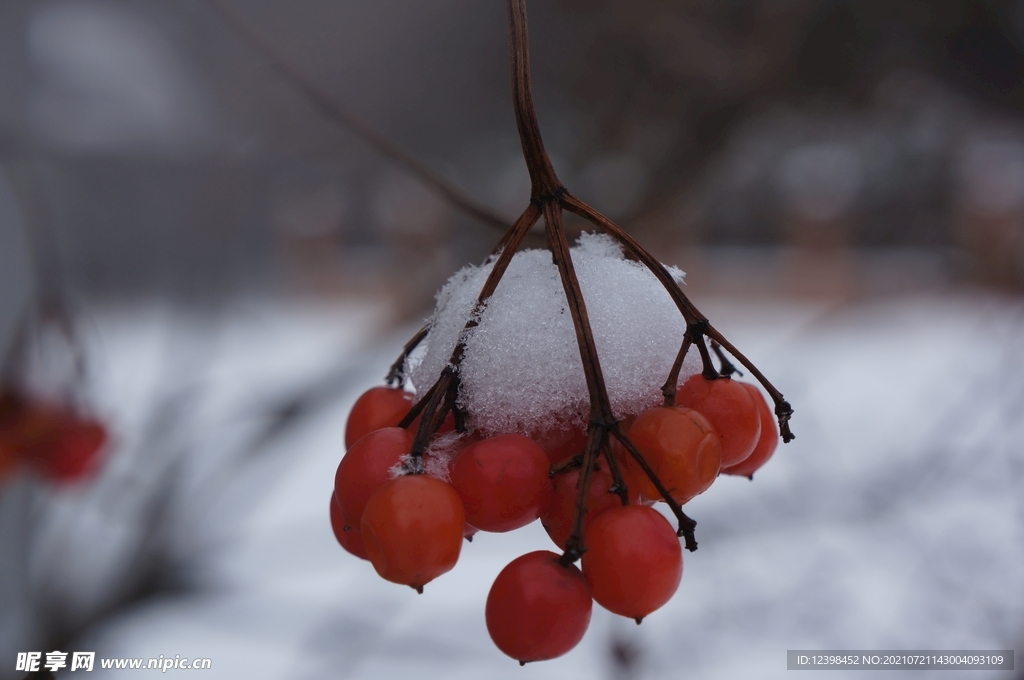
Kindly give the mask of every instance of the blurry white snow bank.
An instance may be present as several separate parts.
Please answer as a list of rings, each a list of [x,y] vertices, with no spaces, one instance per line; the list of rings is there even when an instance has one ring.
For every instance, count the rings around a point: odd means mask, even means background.
[[[554,548],[538,524],[507,534],[477,534],[452,572],[427,585],[424,595],[379,579],[370,565],[343,552],[330,531],[327,508],[348,410],[358,394],[381,379],[412,329],[374,336],[364,314],[352,313],[345,342],[334,341],[321,317],[265,308],[258,317],[227,317],[209,364],[210,393],[195,416],[180,424],[186,469],[224,469],[230,473],[197,479],[212,498],[178,491],[168,499],[173,531],[160,538],[169,549],[181,542],[179,573],[190,588],[118,610],[69,643],[69,649],[97,651],[97,657],[209,657],[214,662],[209,678],[288,680],[320,678],[450,680],[602,680],[608,678],[787,678],[786,649],[1009,649],[1024,641],[1024,397],[1024,304],[1012,299],[944,296],[829,307],[783,301],[696,300],[703,313],[761,367],[794,405],[795,442],[781,448],[754,480],[725,477],[685,508],[698,522],[699,551],[686,554],[682,586],[672,601],[638,626],[595,607],[592,625],[579,647],[560,659],[521,667],[494,648],[484,626],[484,603],[490,584],[503,566],[525,551]],[[294,385],[292,376],[334,372],[339,360],[353,371],[347,388],[323,408],[256,450],[228,415]],[[110,382],[110,406],[130,411],[145,398],[128,378],[145,373],[139,333],[125,319],[100,319],[108,361],[121,378]],[[614,671],[611,648],[626,642],[639,654],[632,675]],[[76,542],[99,556],[113,551],[113,538],[94,528]],[[211,333],[209,327],[175,325],[177,342]],[[96,678],[150,677],[153,673],[96,670]],[[68,555],[49,562],[51,580],[73,566]],[[1006,673],[958,671],[956,677],[1007,680]],[[896,674],[851,672],[850,678],[886,678]],[[249,453],[246,464],[229,464],[239,453]],[[132,372],[116,367],[134,356]]]
[[[517,252],[492,297],[487,302],[476,327],[466,334],[466,353],[460,367],[460,402],[469,414],[472,426],[488,434],[516,432],[534,436],[556,424],[571,422],[583,427],[589,410],[588,393],[576,336],[557,268],[548,249]],[[583,293],[613,411],[620,417],[639,413],[661,402],[661,387],[679,349],[686,328],[684,320],[668,293],[644,265],[624,258],[621,248],[607,235],[583,234],[570,255]],[[494,262],[481,266],[468,266],[453,275],[437,295],[437,304],[425,352],[414,356],[411,378],[418,394],[426,393],[448,363]],[[700,370],[696,350],[687,357],[681,380]],[[678,269],[669,270],[680,283],[684,274]]]

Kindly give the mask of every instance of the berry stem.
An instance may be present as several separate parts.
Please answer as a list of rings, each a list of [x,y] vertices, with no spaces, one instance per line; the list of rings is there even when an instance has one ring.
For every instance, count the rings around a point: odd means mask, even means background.
[[[691,552],[697,550],[697,544],[694,533],[696,522],[687,516],[682,510],[681,506],[674,500],[640,453],[628,438],[615,426],[609,431],[626,449],[643,470],[676,517],[679,525],[677,535],[685,537],[685,548]]]
[[[592,424],[588,429],[588,436],[583,455],[583,459],[577,484],[577,495],[571,534],[565,544],[563,553],[559,561],[564,566],[568,566],[579,559],[586,550],[583,532],[583,525],[586,509],[586,504],[591,474],[595,467],[599,451],[603,441],[607,440],[607,432],[600,424]]]
[[[584,452],[577,488],[577,499],[572,531],[565,547],[562,562],[565,566],[576,561],[586,549],[583,537],[583,526],[590,475],[597,461],[599,451],[607,440],[607,427],[616,420],[612,411],[585,303],[574,268],[561,218],[561,207],[556,204],[557,196],[543,201],[547,239],[555,263],[558,270],[575,330],[591,404],[587,442]]]
[[[414,404],[404,418],[399,422],[398,427],[404,428],[408,428],[415,419],[424,409],[437,389],[440,382],[440,379],[425,393],[423,397]]]
[[[574,268],[561,219],[561,208],[552,201],[544,205],[547,238],[555,264],[558,269],[570,314],[574,325],[577,342],[580,352],[591,405],[590,421],[591,425],[598,423],[605,425],[615,421],[607,391],[586,306]]]
[[[582,465],[582,452],[581,454],[577,454],[557,464],[552,466],[549,472],[549,477],[553,478],[556,475],[565,473],[575,469],[579,469]]]
[[[410,474],[422,474],[423,470],[421,460],[423,454],[426,449],[431,437],[436,430],[434,425],[439,416],[442,421],[446,412],[442,409],[438,414],[438,408],[442,403],[442,399],[446,405],[449,401],[448,396],[453,384],[454,374],[454,369],[449,365],[442,372],[438,380],[421,402],[426,401],[410,452],[410,457],[405,467]]]
[[[704,339],[704,334],[706,331],[707,321],[694,324],[687,331],[691,336],[694,344],[697,348],[701,358],[702,364],[702,375],[707,380],[713,380],[719,377],[718,371],[715,367]]]
[[[731,362],[722,350],[720,345],[716,340],[711,340],[711,348],[719,360],[720,365],[719,374],[722,377],[730,377],[734,374],[743,375]]]
[[[675,404],[675,398],[677,390],[679,374],[684,360],[687,353],[692,344],[692,337],[689,326],[687,330],[684,334],[683,342],[671,368],[667,379],[661,389],[664,396],[664,406],[672,408]]]
[[[653,273],[673,299],[688,325],[688,334],[695,324],[700,324],[700,332],[695,334],[693,341],[700,348],[705,336],[717,342],[742,364],[762,385],[773,399],[783,441],[788,442],[794,438],[788,423],[794,411],[780,391],[772,385],[756,366],[733,346],[720,332],[715,329],[686,296],[666,268],[634,239],[608,218],[567,192],[562,193],[559,199],[563,208],[585,219],[609,234],[626,248],[627,254],[632,254]],[[710,356],[705,356],[706,346],[702,355],[705,377],[709,377]]]
[[[618,430],[616,419],[612,411],[585,303],[573,265],[561,218],[563,207],[576,206],[578,215],[580,210],[598,215],[592,208],[570,196],[556,176],[543,145],[533,103],[530,78],[525,0],[507,0],[508,7],[513,100],[516,120],[525,159],[532,183],[531,205],[540,206],[544,212],[547,241],[555,264],[558,269],[575,331],[590,399],[590,410],[587,442],[581,464],[581,472],[577,487],[577,500],[572,533],[567,541],[561,562],[566,565],[577,560],[586,549],[582,532],[590,473],[596,464],[599,452],[606,443],[610,431],[622,440],[629,442]],[[687,549],[697,549],[693,534],[694,522],[682,512],[635,448],[629,443],[631,454],[640,459],[642,468],[677,513],[681,534],[686,535]],[[706,322],[682,295],[687,306],[684,315],[689,322]],[[662,265],[647,254],[671,282],[675,283]],[[628,490],[620,479],[622,490],[628,501]],[[647,252],[640,248],[636,255],[640,258]],[[708,353],[705,346],[702,356]]]
[[[513,105],[518,130],[525,160],[531,179],[531,201],[551,202],[564,189],[554,170],[543,144],[533,100],[530,69],[528,29],[525,0],[507,0],[509,26],[509,43]]]
[[[466,333],[477,325],[479,317],[487,301],[496,289],[510,262],[526,235],[538,220],[542,211],[539,206],[532,202],[517,220],[492,253],[493,265],[480,292],[473,312],[470,316],[454,349],[448,364],[435,383],[410,411],[399,425],[406,428],[421,411],[423,415],[414,439],[410,453],[413,468],[420,468],[419,460],[426,449],[432,436],[440,426],[447,412],[457,408],[458,394],[458,383],[457,372],[465,352]]]
[[[719,331],[709,324],[706,332],[707,336],[718,343],[744,366],[748,369],[751,373],[767,390],[775,403],[775,413],[778,419],[780,431],[785,444],[795,438],[789,426],[789,421],[794,411],[791,406],[753,363],[730,343]]]
[[[629,491],[619,468],[618,464],[611,451],[611,445],[610,438],[606,436],[601,450],[613,478],[613,486],[607,491],[618,495],[623,506],[629,505]]]
[[[402,353],[390,367],[385,380],[388,385],[395,387],[400,387],[404,384],[406,377],[406,366],[409,356],[416,348],[429,334],[430,324],[427,323],[404,345]]]

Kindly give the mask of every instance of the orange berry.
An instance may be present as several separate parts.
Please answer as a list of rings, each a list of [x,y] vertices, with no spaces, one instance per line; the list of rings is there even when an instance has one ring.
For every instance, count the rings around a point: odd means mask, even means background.
[[[410,393],[398,388],[379,386],[370,389],[358,398],[349,414],[346,424],[345,439],[345,447],[349,448],[362,437],[378,429],[397,426],[409,411],[414,402],[414,396]]]
[[[679,388],[675,400],[676,405],[699,411],[709,422],[721,441],[722,456],[721,467],[730,467],[742,461],[752,453],[759,439],[761,425],[756,403],[742,383],[728,378],[719,378],[709,381],[699,373],[687,379]]]
[[[380,487],[366,505],[361,522],[361,533],[368,556],[378,574],[386,580],[410,586],[420,591],[425,584],[452,569],[458,560],[463,540],[465,516],[459,496],[450,484],[426,475],[406,475],[391,480]]]
[[[609,509],[595,519],[585,533],[586,550],[582,559],[582,570],[590,585],[594,600],[613,613],[639,620],[667,603],[678,589],[683,569],[682,552],[678,538],[667,520],[654,509],[644,506],[633,505]]]
[[[710,487],[718,475],[722,455],[719,440],[708,421],[699,413],[691,409],[676,407],[655,407],[639,415],[629,430],[629,438],[665,488],[676,502],[683,504]],[[660,493],[629,453],[620,449],[619,458],[623,463],[628,485],[635,485],[644,498],[661,500]]]
[[[753,397],[757,405],[760,417],[761,431],[758,441],[752,453],[746,459],[735,465],[723,469],[722,474],[745,476],[752,479],[754,472],[762,467],[773,454],[779,442],[779,432],[774,414],[762,394],[754,385],[747,383],[741,383]]]

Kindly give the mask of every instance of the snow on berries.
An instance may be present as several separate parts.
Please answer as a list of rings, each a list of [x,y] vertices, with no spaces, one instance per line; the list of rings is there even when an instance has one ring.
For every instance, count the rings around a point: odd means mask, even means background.
[[[537,438],[544,430],[570,424],[585,431],[589,408],[587,385],[581,366],[574,327],[550,251],[528,250],[516,254],[473,328],[464,332],[481,288],[494,263],[466,267],[451,277],[439,292],[425,351],[414,358],[409,375],[420,398],[435,382],[461,338],[467,351],[460,365],[460,404],[470,416],[473,429],[488,434],[518,433]],[[613,411],[620,416],[637,414],[661,401],[660,387],[672,364],[686,326],[670,296],[646,267],[625,258],[621,247],[605,234],[583,234],[571,254],[587,306]],[[683,378],[700,371],[701,366],[694,355],[683,366]],[[683,271],[671,269],[677,281],[683,281]]]

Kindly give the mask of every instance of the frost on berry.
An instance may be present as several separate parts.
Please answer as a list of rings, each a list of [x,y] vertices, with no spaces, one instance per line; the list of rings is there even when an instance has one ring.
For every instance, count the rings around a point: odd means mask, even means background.
[[[450,465],[452,460],[466,442],[467,436],[456,432],[447,432],[436,435],[428,446],[418,465],[422,465],[423,473],[446,482],[450,482]],[[413,456],[407,454],[400,457],[399,463],[391,468],[390,473],[392,478],[408,474],[409,467],[417,465]]]
[[[459,369],[460,388],[459,405],[468,413],[471,427],[486,435],[516,432],[534,437],[555,425],[570,424],[585,428],[589,399],[576,335],[556,266],[548,250],[526,250],[516,254],[496,290],[465,339],[466,352]],[[660,403],[663,396],[659,388],[673,361],[686,326],[669,294],[643,265],[626,259],[617,243],[606,235],[583,234],[571,255],[588,310],[612,408],[618,417],[636,414]],[[492,264],[466,267],[455,274],[439,292],[425,351],[414,356],[408,373],[419,398],[431,387],[447,364],[475,306],[476,299]],[[701,370],[699,359],[694,352],[682,367],[681,380]],[[681,283],[683,272],[672,267],[670,273]]]

